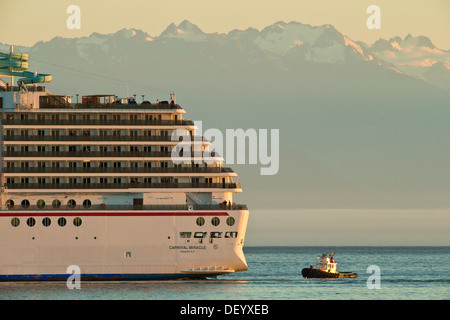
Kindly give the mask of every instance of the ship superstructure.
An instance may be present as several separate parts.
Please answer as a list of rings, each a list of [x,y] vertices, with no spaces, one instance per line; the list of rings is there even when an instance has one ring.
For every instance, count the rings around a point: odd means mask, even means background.
[[[233,203],[233,194],[242,191],[235,172],[231,168],[223,166],[223,159],[218,155],[206,162],[196,158],[194,152],[190,161],[172,162],[172,150],[179,142],[172,138],[173,131],[182,128],[193,142],[198,139],[202,150],[207,150],[210,143],[197,135],[193,121],[184,119],[185,111],[176,101],[174,94],[170,100],[153,103],[146,101],[139,103],[133,98],[119,99],[114,94],[82,96],[80,101],[73,102],[70,96],[53,94],[37,83],[51,81],[51,75],[30,75],[24,80],[17,80],[18,86],[0,84],[1,147],[0,280],[30,280],[67,279],[67,268],[72,265],[79,266],[83,278],[96,280],[125,279],[129,280],[203,277],[247,270],[247,265],[242,251],[248,217],[247,206]],[[20,72],[15,71],[4,62],[3,76],[20,76]],[[4,53],[5,60],[14,61]]]

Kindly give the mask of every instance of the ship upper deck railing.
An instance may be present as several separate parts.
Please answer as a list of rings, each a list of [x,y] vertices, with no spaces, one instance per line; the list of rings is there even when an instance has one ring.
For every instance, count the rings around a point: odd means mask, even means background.
[[[26,125],[35,126],[44,126],[48,125],[67,126],[177,126],[194,125],[194,121],[190,120],[122,120],[105,120],[89,119],[70,120],[62,119],[58,120],[44,119],[3,119],[3,125],[18,125],[22,126]]]
[[[18,92],[23,91],[23,87],[15,86],[0,86],[0,92]],[[45,86],[27,86],[25,93],[26,92],[45,92]]]
[[[108,136],[92,135],[81,135],[53,135],[49,136],[29,135],[4,135],[3,138],[4,141],[40,141],[44,142],[46,141],[50,142],[63,141],[96,141],[94,142],[103,141],[120,142],[122,141],[127,142],[138,141],[147,142],[151,141],[158,142],[164,142],[173,141],[178,143],[180,137],[182,138],[182,141],[188,141],[188,139],[195,140],[191,136],[177,136],[177,140],[173,140],[172,136],[170,135],[135,136],[131,135],[112,135]],[[203,141],[207,141],[207,139],[202,136],[201,139]],[[195,137],[198,139],[199,135]]]
[[[37,157],[44,158],[54,157],[67,158],[106,158],[118,157],[137,158],[172,158],[172,151],[100,151],[3,151],[3,158],[14,158],[18,157],[23,158]],[[217,156],[213,150],[210,157],[207,158],[208,160],[221,159],[221,157]],[[197,156],[195,152],[191,152],[191,159]],[[198,157],[204,156],[200,151]],[[183,160],[189,159],[186,155]]]
[[[240,183],[182,183],[160,182],[152,183],[130,182],[128,183],[5,183],[5,187],[8,189],[28,189],[32,190],[34,189],[38,190],[49,189],[53,190],[72,189],[82,189],[86,190],[91,189],[145,189],[149,188],[153,189],[157,188],[164,189],[186,189],[194,188],[217,189],[241,189]]]
[[[162,109],[183,109],[179,104],[170,105],[172,104],[157,103],[125,104],[96,104],[80,103],[76,104],[72,104],[50,105],[44,104],[40,104],[40,108],[45,109],[153,109],[157,110]]]
[[[29,174],[45,173],[50,174],[56,173],[61,174],[76,173],[80,174],[87,173],[164,173],[174,173],[172,174],[181,173],[203,174],[214,173],[234,173],[233,169],[229,167],[75,167],[77,168],[69,167],[7,167],[3,169],[3,173],[12,173],[24,175]]]
[[[233,203],[231,204],[214,204],[170,205],[135,205],[131,204],[127,205],[112,205],[108,204],[90,205],[76,205],[72,206],[66,205],[55,206],[49,205],[40,206],[34,205],[30,205],[26,206],[18,205],[1,209],[2,212],[9,211],[59,211],[63,210],[78,211],[99,211],[136,210],[248,210],[247,205]]]

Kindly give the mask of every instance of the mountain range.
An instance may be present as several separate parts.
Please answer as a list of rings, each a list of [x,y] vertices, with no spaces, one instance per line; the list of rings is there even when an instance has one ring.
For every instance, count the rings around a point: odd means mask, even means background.
[[[111,34],[92,33],[89,37],[73,38],[56,37],[49,41],[37,43],[31,47],[14,47],[14,51],[30,53],[30,71],[52,73],[54,80],[46,86],[57,94],[116,94],[121,97],[136,95],[138,100],[167,100],[170,92],[175,91],[178,102],[186,109],[188,118],[203,121],[203,128],[280,129],[280,170],[275,176],[259,176],[259,165],[231,165],[239,174],[244,190],[243,200],[256,208],[449,208],[450,178],[450,152],[449,148],[450,126],[450,52],[436,48],[425,36],[381,39],[370,45],[347,37],[331,25],[313,26],[295,22],[277,22],[263,29],[234,30],[227,33],[206,33],[187,20],[177,25],[171,24],[157,37],[138,29],[123,29]],[[9,44],[0,44],[0,51],[9,51]]]

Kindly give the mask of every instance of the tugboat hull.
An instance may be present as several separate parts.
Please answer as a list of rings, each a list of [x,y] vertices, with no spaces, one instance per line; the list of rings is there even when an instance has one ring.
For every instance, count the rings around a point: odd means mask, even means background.
[[[334,273],[321,270],[308,268],[304,268],[302,271],[302,276],[305,278],[354,278],[358,277],[356,273],[348,272],[342,272]]]

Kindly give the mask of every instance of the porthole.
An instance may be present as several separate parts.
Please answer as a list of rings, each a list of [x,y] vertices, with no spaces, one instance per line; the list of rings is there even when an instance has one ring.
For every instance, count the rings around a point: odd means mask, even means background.
[[[40,210],[41,209],[45,207],[45,201],[41,199],[37,201],[37,206]]]
[[[65,226],[67,222],[65,218],[64,217],[60,217],[58,220],[58,225],[62,227],[63,227]]]
[[[51,219],[49,217],[45,217],[42,221],[42,224],[46,227],[50,226],[51,224]]]
[[[30,204],[29,200],[25,199],[23,200],[22,200],[21,204],[22,208],[27,209],[30,205]]]
[[[76,201],[72,199],[70,199],[67,204],[68,207],[72,209],[75,208],[76,204]]]
[[[90,208],[91,208],[92,205],[90,200],[87,199],[83,201],[83,207],[87,209]]]
[[[217,226],[220,224],[220,219],[217,217],[213,217],[211,220],[212,225]]]
[[[82,224],[82,219],[80,217],[76,217],[75,219],[74,217],[73,224],[78,227]]]
[[[232,226],[235,224],[235,219],[232,217],[228,217],[226,221],[227,225]]]
[[[53,208],[57,209],[61,207],[61,201],[56,199],[54,201],[53,199],[52,206]]]
[[[13,209],[14,207],[14,201],[10,199],[6,201],[6,205],[8,209]]]
[[[205,222],[205,219],[202,217],[198,217],[196,221],[196,224],[199,226],[203,226]]]
[[[12,226],[17,227],[20,225],[20,219],[16,217],[12,218],[11,222]]]
[[[34,226],[36,222],[34,218],[32,217],[31,217],[27,219],[27,224],[29,227],[33,227]]]

